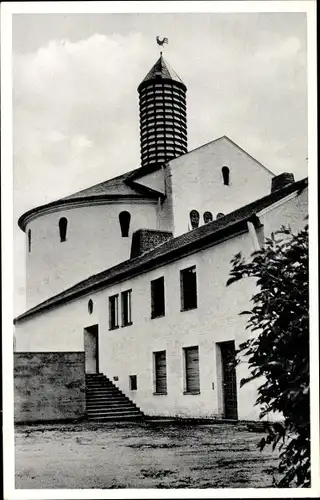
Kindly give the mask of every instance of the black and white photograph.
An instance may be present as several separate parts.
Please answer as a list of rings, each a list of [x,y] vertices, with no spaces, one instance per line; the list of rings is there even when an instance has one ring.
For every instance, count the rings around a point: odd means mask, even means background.
[[[6,500],[58,498],[121,498],[169,498],[174,493],[192,497],[293,496],[317,497],[320,493],[319,468],[319,343],[317,317],[317,177],[315,95],[316,69],[315,0],[296,2],[74,2],[2,2],[2,199],[6,214],[2,232],[3,249],[12,260],[3,260],[4,319],[3,364]]]

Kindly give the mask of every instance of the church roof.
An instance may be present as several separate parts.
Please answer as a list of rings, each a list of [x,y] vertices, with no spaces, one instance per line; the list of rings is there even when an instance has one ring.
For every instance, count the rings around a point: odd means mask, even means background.
[[[142,81],[140,85],[145,82],[158,78],[159,76],[164,79],[170,79],[181,83],[185,86],[183,82],[176,72],[171,68],[167,61],[165,61],[161,53],[160,57]]]
[[[129,177],[129,175],[133,174],[137,169],[133,171],[102,182],[94,185],[88,188],[82,190],[61,199],[62,200],[72,200],[81,198],[89,196],[114,195],[133,195],[131,196],[141,195],[141,192],[136,185],[126,183],[126,181]]]
[[[145,186],[138,185],[131,181],[131,175],[133,175],[140,170],[139,168],[103,182],[94,185],[90,187],[44,205],[33,208],[25,213],[19,218],[18,223],[19,226],[24,232],[27,221],[29,217],[55,207],[64,207],[72,204],[76,202],[94,202],[98,200],[107,201],[110,199],[125,198],[134,198],[139,199],[144,198],[157,199],[163,194],[153,189]]]
[[[301,191],[307,187],[309,179],[305,178],[275,191],[218,219],[179,236],[171,239],[151,250],[137,257],[129,259],[100,273],[93,275],[71,287],[39,304],[16,318],[13,323],[17,323],[22,320],[70,301],[94,291],[102,289],[110,285],[138,275],[189,254],[196,252],[209,245],[218,244],[221,240],[247,230],[246,222],[250,220],[255,224],[259,225],[258,213],[292,193]]]

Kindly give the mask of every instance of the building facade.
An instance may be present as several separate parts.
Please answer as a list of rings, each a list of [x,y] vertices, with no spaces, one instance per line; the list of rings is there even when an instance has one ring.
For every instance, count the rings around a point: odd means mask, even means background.
[[[238,314],[247,307],[256,285],[250,280],[226,287],[232,257],[239,251],[248,256],[262,245],[265,238],[282,225],[290,225],[295,232],[304,227],[308,210],[306,178],[295,183],[292,174],[275,175],[227,137],[222,137],[187,153],[186,86],[161,56],[139,86],[141,138],[141,167],[55,202],[31,210],[19,218],[19,225],[26,233],[27,285],[27,311],[15,319],[16,371],[16,421],[71,417],[69,404],[62,405],[64,410],[55,409],[70,397],[60,387],[78,387],[78,395],[72,399],[79,402],[72,418],[80,418],[87,414],[85,376],[101,373],[147,416],[256,420],[260,410],[255,405],[256,389],[252,383],[240,389],[240,380],[248,375],[246,362],[240,363],[236,368],[232,365],[238,345],[247,338],[245,319]],[[46,391],[53,395],[44,401],[40,393],[29,403],[27,381],[38,381],[41,370],[41,384],[47,384],[43,368],[36,370],[39,356],[47,356],[47,371],[54,375]],[[31,376],[28,371],[31,364],[34,369]],[[73,373],[78,373],[77,381],[73,380]]]

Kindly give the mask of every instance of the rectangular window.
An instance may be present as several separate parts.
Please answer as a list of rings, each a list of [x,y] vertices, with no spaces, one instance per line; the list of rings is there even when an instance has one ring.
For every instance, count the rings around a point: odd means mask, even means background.
[[[122,317],[122,326],[127,326],[132,324],[131,307],[131,294],[132,290],[128,290],[121,293],[121,297]]]
[[[184,348],[185,373],[185,394],[199,394],[200,392],[199,362],[199,349],[197,345],[192,347]]]
[[[119,327],[118,316],[118,294],[109,297],[109,328],[110,330],[115,329]]]
[[[181,298],[181,310],[183,311],[192,309],[197,308],[197,286],[196,269],[196,265],[191,267],[180,271],[180,276]]]
[[[137,375],[130,375],[129,378],[129,389],[132,390],[137,390]]]
[[[165,300],[164,283],[164,279],[165,278],[161,277],[152,281],[151,282],[151,318],[161,317],[165,315]]]
[[[154,352],[154,368],[155,394],[167,394],[167,380],[166,357],[166,351],[160,351],[158,352]]]

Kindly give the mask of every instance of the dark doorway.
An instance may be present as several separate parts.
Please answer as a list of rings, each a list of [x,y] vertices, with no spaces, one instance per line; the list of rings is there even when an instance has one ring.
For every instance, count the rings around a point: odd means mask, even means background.
[[[237,386],[236,377],[235,360],[236,356],[235,349],[235,341],[220,342],[219,345],[221,350],[222,372],[223,402],[224,406],[224,417],[227,419],[238,419],[237,402]]]
[[[84,328],[84,340],[85,362],[85,372],[88,374],[99,373],[99,366],[98,359],[99,361],[98,344],[98,324]]]

